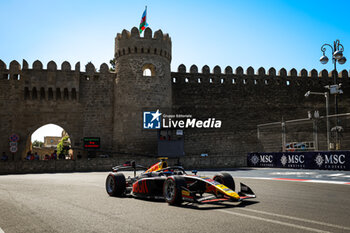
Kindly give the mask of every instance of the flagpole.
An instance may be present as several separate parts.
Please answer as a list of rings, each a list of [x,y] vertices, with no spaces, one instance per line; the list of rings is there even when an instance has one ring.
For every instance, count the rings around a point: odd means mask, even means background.
[[[146,17],[145,26],[148,27],[147,20],[147,4],[146,6]]]
[[[147,6],[146,4],[145,9],[146,13],[145,22],[145,27],[147,27]],[[144,34],[144,31],[143,32]]]

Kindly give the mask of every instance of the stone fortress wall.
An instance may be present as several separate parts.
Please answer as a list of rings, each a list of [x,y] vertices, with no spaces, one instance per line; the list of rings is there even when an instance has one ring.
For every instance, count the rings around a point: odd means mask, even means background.
[[[57,124],[65,129],[70,135],[73,148],[83,150],[82,137],[101,137],[101,153],[111,153],[155,155],[157,151],[157,135],[156,131],[142,129],[142,112],[148,110],[191,115],[199,119],[215,118],[222,121],[222,129],[185,129],[185,151],[189,161],[193,158],[198,158],[201,153],[207,153],[213,161],[220,156],[222,163],[216,166],[241,166],[246,164],[246,152],[279,150],[280,131],[278,128],[260,133],[264,136],[257,139],[257,125],[276,121],[305,118],[308,111],[319,110],[321,116],[325,116],[325,99],[321,96],[311,96],[305,99],[304,95],[308,90],[320,92],[325,92],[325,85],[333,84],[332,74],[324,70],[320,72],[314,70],[308,71],[304,69],[298,73],[295,69],[289,71],[282,69],[277,72],[273,67],[267,70],[260,68],[256,71],[251,67],[244,71],[241,67],[234,69],[227,67],[223,70],[219,66],[215,66],[212,71],[205,65],[199,73],[197,66],[193,65],[188,69],[183,65],[179,66],[177,72],[170,72],[171,54],[171,38],[160,30],[153,34],[150,28],[145,29],[144,37],[140,37],[137,27],[130,31],[125,30],[116,36],[116,72],[110,72],[107,64],[102,64],[98,70],[90,63],[85,66],[85,71],[80,71],[80,63],[76,64],[74,69],[65,61],[58,70],[56,63],[52,61],[44,68],[40,61],[35,61],[31,68],[24,59],[22,66],[16,61],[12,61],[8,67],[0,59],[0,152],[9,150],[9,134],[14,133],[20,134],[19,150],[15,155],[17,160],[23,157],[29,145],[31,134],[40,127],[49,123]],[[288,127],[288,141],[312,140],[312,121]],[[348,71],[342,70],[337,76],[344,92],[339,99],[339,113],[349,112],[350,82]],[[320,141],[325,142],[325,122],[319,122]],[[350,149],[350,138],[344,137],[343,149]],[[343,123],[344,133],[349,132],[350,125],[345,118]],[[330,98],[330,114],[334,114],[334,96]],[[152,76],[143,76],[143,69],[151,69]]]
[[[224,120],[222,129],[218,130],[188,129],[184,148],[188,148],[187,153],[194,154],[201,152],[217,155],[236,156],[242,159],[236,159],[240,163],[245,163],[245,153],[260,151],[266,152],[281,151],[281,125],[261,128],[259,140],[257,136],[257,125],[265,123],[277,122],[282,120],[305,119],[308,111],[319,110],[321,116],[326,116],[325,97],[311,95],[308,99],[304,96],[307,91],[326,92],[324,86],[333,84],[333,74],[324,70],[320,72],[314,70],[308,71],[304,69],[299,72],[292,68],[289,72],[283,68],[277,72],[273,67],[266,72],[264,68],[260,68],[256,71],[250,66],[245,72],[240,66],[234,70],[229,66],[222,70],[219,66],[215,66],[211,72],[207,65],[203,66],[200,73],[197,66],[193,65],[188,69],[183,65],[179,65],[177,72],[172,72],[173,108],[175,112],[188,113],[202,118],[213,117]],[[313,124],[312,119],[297,123],[290,123],[286,124],[287,142],[313,141]],[[337,77],[338,83],[342,83],[343,94],[338,97],[339,113],[348,113],[350,109],[348,102],[350,95],[350,82],[347,70],[343,70]],[[319,142],[321,150],[326,150],[326,120],[319,120],[318,125]],[[345,134],[350,130],[347,118],[341,118],[344,129],[344,135],[342,149],[350,149],[350,138]],[[334,96],[330,97],[330,114],[334,114]]]
[[[1,121],[0,134],[0,145],[1,151],[9,152],[9,135],[16,132],[20,137],[16,159],[22,158],[29,149],[30,145],[30,138],[32,133],[41,126],[51,123],[56,124],[68,131],[71,138],[72,145],[75,147],[82,147],[82,138],[94,135],[100,135],[103,147],[108,148],[112,147],[112,142],[108,139],[112,136],[113,110],[113,82],[114,74],[109,73],[109,69],[106,64],[102,64],[98,73],[92,63],[86,64],[86,72],[81,72],[79,63],[76,64],[74,70],[71,69],[71,65],[67,62],[62,63],[61,69],[57,69],[56,63],[52,61],[47,64],[46,70],[40,61],[35,61],[30,69],[25,59],[22,66],[16,61],[11,62],[8,69],[4,63],[0,60],[0,117]]]

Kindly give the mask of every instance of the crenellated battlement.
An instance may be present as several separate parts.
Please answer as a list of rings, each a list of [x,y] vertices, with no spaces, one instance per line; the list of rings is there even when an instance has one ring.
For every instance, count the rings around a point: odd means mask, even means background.
[[[0,59],[0,81],[8,91],[10,91],[6,85],[6,83],[11,84],[11,88],[14,90],[20,86],[22,96],[24,100],[79,100],[79,93],[81,84],[86,83],[91,86],[95,86],[97,81],[106,79],[107,75],[114,76],[114,74],[110,73],[108,65],[105,63],[101,64],[98,72],[94,66],[90,61],[85,67],[85,72],[80,72],[80,62],[76,63],[73,70],[71,64],[66,61],[63,62],[60,69],[57,68],[57,64],[53,61],[48,62],[46,69],[43,66],[42,62],[38,60],[34,61],[31,68],[29,66],[27,61],[23,59],[22,66],[15,60],[10,62],[8,70],[5,63]],[[107,78],[108,80],[112,80],[112,78]]]
[[[187,73],[192,74],[197,74],[220,75],[251,76],[258,76],[265,77],[263,76],[274,77],[282,77],[286,78],[287,77],[291,78],[296,77],[310,77],[308,78],[317,77],[322,78],[333,77],[333,71],[329,73],[328,71],[324,69],[320,72],[314,69],[308,72],[306,69],[303,69],[298,72],[294,67],[287,74],[287,70],[285,68],[281,68],[277,73],[275,68],[271,67],[266,73],[265,68],[261,67],[255,72],[253,67],[248,67],[245,72],[241,66],[236,67],[235,73],[230,65],[226,67],[223,73],[220,66],[216,66],[212,69],[211,73],[208,65],[203,65],[201,72],[198,72],[198,68],[195,64],[191,66],[188,73],[187,72],[186,65],[182,64],[178,66],[177,73],[183,74]],[[346,70],[342,70],[339,74],[336,72],[337,77],[342,78],[349,78],[349,72]]]
[[[204,65],[201,70],[201,73],[198,72],[198,68],[195,64],[191,66],[188,73],[185,65],[180,64],[177,71],[172,73],[172,82],[180,84],[182,83],[195,84],[224,84],[247,85],[251,84],[256,85],[261,85],[298,86],[303,84],[310,85],[314,85],[319,84],[324,85],[333,84],[333,71],[329,73],[326,69],[319,72],[313,68],[309,73],[306,69],[299,70],[299,74],[295,68],[288,71],[284,68],[281,68],[278,72],[272,67],[266,72],[264,68],[262,67],[255,71],[253,67],[249,67],[244,71],[242,67],[237,67],[234,73],[231,66],[226,67],[223,72],[220,66],[215,66],[210,73],[210,66]],[[339,80],[349,81],[349,73],[346,69],[338,73],[335,74]]]
[[[46,70],[43,66],[42,62],[38,60],[34,61],[31,69],[29,66],[27,61],[23,59],[22,68],[20,63],[15,60],[11,61],[8,70],[5,63],[0,59],[0,68],[1,80],[21,80],[21,76],[23,73],[34,72],[42,72],[47,74],[51,74],[53,72],[66,72],[79,73],[83,74],[90,75],[101,73],[102,74],[106,73],[110,73],[108,65],[104,63],[100,65],[99,71],[97,71],[94,65],[90,61],[85,67],[85,72],[80,72],[80,62],[75,63],[75,69],[72,70],[70,62],[64,61],[61,65],[60,69],[57,68],[57,64],[53,61],[48,62]]]
[[[146,28],[143,37],[140,36],[139,31],[136,27],[133,27],[130,32],[124,29],[121,34],[119,32],[115,39],[115,56],[117,60],[120,57],[125,55],[136,54],[154,54],[159,55],[171,60],[171,39],[168,34],[163,34],[162,30],[156,31],[153,36],[151,28]]]
[[[6,65],[1,59],[0,62],[0,71],[3,72],[5,71],[14,72],[25,70],[42,70],[55,71],[59,70],[64,71],[75,71],[80,72],[80,62],[75,63],[75,68],[76,69],[72,70],[71,65],[68,61],[64,61],[61,65],[61,69],[57,69],[57,64],[53,61],[48,62],[46,70],[43,66],[42,62],[38,60],[34,61],[32,65],[32,68],[30,69],[27,61],[23,59],[22,64],[22,68],[18,61],[14,60],[10,62],[8,71]],[[104,63],[100,65],[100,67],[99,72],[103,73],[105,72],[109,72],[108,64]],[[84,71],[88,72],[88,68],[96,70],[93,72],[97,72],[94,65],[90,62],[85,66],[86,70]]]

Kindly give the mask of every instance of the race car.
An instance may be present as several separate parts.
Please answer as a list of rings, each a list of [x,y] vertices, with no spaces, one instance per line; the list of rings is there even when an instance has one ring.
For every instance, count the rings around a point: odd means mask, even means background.
[[[106,181],[106,190],[109,195],[118,197],[125,196],[131,196],[139,198],[152,199],[164,199],[169,205],[180,205],[183,201],[201,204],[228,201],[237,202],[256,197],[253,191],[247,185],[240,183],[241,190],[237,193],[235,191],[235,182],[231,175],[227,173],[218,173],[212,178],[196,175],[197,171],[192,171],[193,174],[187,174],[182,166],[168,166],[167,158],[160,158],[160,161],[148,168],[138,165],[133,161],[112,168],[113,172],[108,175]],[[119,171],[127,171],[134,170],[134,177],[125,178],[125,175]],[[144,172],[137,176],[135,172],[142,169]]]

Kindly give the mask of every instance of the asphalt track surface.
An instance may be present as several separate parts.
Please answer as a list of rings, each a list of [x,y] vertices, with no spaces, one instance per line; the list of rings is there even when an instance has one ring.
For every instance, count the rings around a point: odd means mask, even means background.
[[[249,178],[236,178],[236,187],[238,182],[242,182],[251,187],[258,197],[241,203],[234,203],[202,205],[184,204],[179,207],[171,206],[161,201],[148,201],[131,198],[114,198],[107,195],[104,184],[107,172],[93,173],[38,174],[26,175],[14,175],[0,176],[0,233],[23,232],[135,232],[206,232],[210,233],[233,232],[350,232],[350,185],[346,184],[313,183]],[[202,172],[209,175],[215,172]],[[246,171],[243,175],[247,176],[250,172]],[[234,171],[229,172],[233,174],[238,174]]]

